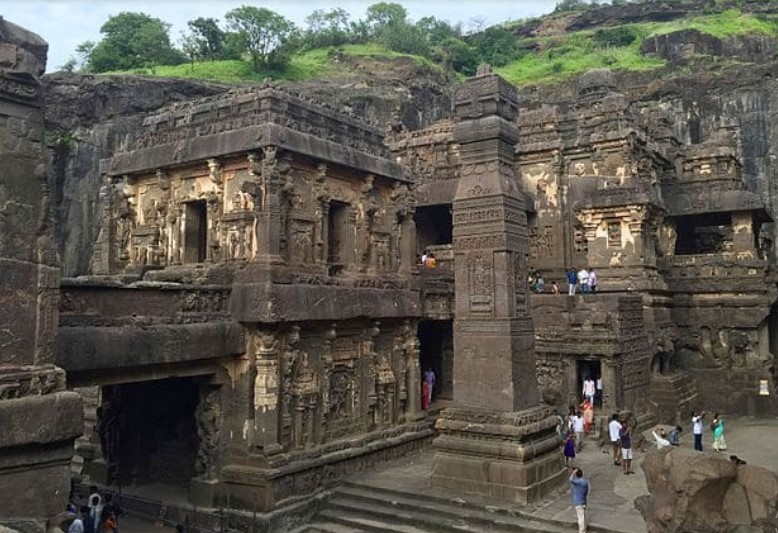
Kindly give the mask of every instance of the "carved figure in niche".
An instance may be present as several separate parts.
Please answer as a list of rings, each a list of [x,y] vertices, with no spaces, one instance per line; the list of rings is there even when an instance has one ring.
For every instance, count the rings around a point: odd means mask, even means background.
[[[293,224],[293,234],[291,240],[291,256],[293,260],[302,263],[311,263],[313,252],[313,237],[312,233],[313,229],[311,225],[307,224]]]
[[[195,471],[200,478],[207,479],[213,479],[219,476],[217,471],[219,452],[221,405],[218,387],[209,387],[201,391],[200,400],[195,411],[195,415],[199,444],[195,464]]]
[[[586,170],[586,166],[584,162],[579,162],[574,164],[574,174],[579,177],[584,175]]]
[[[731,356],[731,348],[728,333],[725,329],[721,329],[714,335],[709,327],[703,326],[701,329],[701,334],[699,350],[708,365],[718,367],[727,367],[731,366],[732,357]]]
[[[295,446],[299,448],[313,444],[315,439],[315,429],[316,415],[319,399],[319,391],[320,387],[318,374],[313,367],[306,351],[299,351],[297,364],[294,373],[294,378],[292,386],[292,392],[295,402],[294,439]]]
[[[292,383],[294,367],[297,361],[299,351],[296,347],[300,339],[300,326],[292,326],[286,337],[286,342],[287,346],[283,356],[283,413],[285,417],[291,417],[290,404],[292,392]]]
[[[244,258],[244,244],[239,231],[233,227],[229,232],[229,255],[232,260],[239,260]]]

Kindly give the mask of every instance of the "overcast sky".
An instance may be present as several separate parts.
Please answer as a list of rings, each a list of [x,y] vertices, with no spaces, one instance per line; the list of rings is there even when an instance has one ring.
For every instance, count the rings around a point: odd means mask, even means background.
[[[244,4],[269,7],[302,26],[306,16],[315,9],[322,8],[342,7],[351,13],[354,19],[362,17],[367,6],[378,1],[340,0],[276,0],[262,1],[240,0],[159,0],[155,1],[141,0],[0,0],[0,15],[10,21],[36,32],[49,42],[48,71],[55,70],[66,62],[74,53],[75,47],[85,40],[100,40],[99,28],[109,16],[124,11],[141,11],[163,20],[173,25],[171,36],[177,44],[181,33],[185,29],[187,21],[200,16],[223,19],[223,15],[231,9]],[[557,0],[409,0],[397,2],[404,5],[414,20],[426,16],[432,16],[453,22],[461,21],[466,23],[475,17],[483,18],[487,24],[538,15],[552,10]]]

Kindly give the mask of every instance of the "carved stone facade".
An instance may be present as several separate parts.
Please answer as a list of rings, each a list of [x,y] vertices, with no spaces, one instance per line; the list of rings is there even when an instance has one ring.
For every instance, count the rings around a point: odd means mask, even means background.
[[[770,270],[772,218],[761,198],[749,190],[743,180],[737,129],[726,123],[699,144],[687,145],[675,138],[669,117],[654,109],[650,111],[617,90],[612,72],[600,69],[580,76],[574,101],[525,109],[516,115],[515,160],[511,167],[527,206],[528,268],[544,275],[546,293],[555,280],[563,294],[567,291],[566,270],[595,269],[599,293],[641,296],[646,355],[640,357],[640,375],[649,375],[651,402],[642,407],[658,414],[677,411],[677,405],[688,405],[699,389],[699,402],[726,413],[776,413],[774,356],[778,342],[778,323],[774,310],[778,293]],[[432,161],[432,153],[457,153],[460,171],[449,180],[425,180],[423,209],[453,206],[457,188],[450,186],[452,179],[460,185],[472,170],[464,159],[465,147],[453,128],[446,142],[443,134],[450,123],[442,122],[391,144],[396,160]],[[581,398],[559,390],[552,374],[565,365],[557,349],[544,349],[538,354],[542,395],[562,408]],[[489,308],[488,279],[478,274],[489,260],[474,253],[468,260],[471,288],[456,287],[456,299],[469,298],[471,309]],[[483,208],[454,215],[453,224],[477,224],[491,216],[503,219],[507,215]],[[438,280],[425,293],[425,309],[438,309],[443,300]],[[492,236],[454,238],[454,249],[485,246]],[[567,361],[586,361],[592,355],[583,344],[571,345]],[[615,333],[608,351],[619,354],[626,340]],[[592,312],[596,305],[587,298],[577,305]],[[760,396],[757,389],[766,380],[770,396]],[[536,341],[546,346],[545,332],[536,330]],[[433,163],[421,175],[437,175]],[[484,185],[472,193],[489,194]],[[633,408],[620,400],[613,407]],[[683,385],[671,394],[670,383]],[[462,289],[473,292],[461,297]]]
[[[58,356],[79,386],[102,385],[105,390],[94,436],[80,447],[89,452],[83,472],[104,484],[135,483],[158,474],[122,447],[105,450],[111,434],[125,430],[133,407],[120,404],[140,394],[178,392],[161,416],[175,416],[174,438],[150,432],[158,456],[176,448],[183,434],[196,443],[196,448],[179,450],[175,464],[197,505],[264,512],[312,495],[336,482],[346,473],[427,443],[433,430],[420,411],[419,345],[416,332],[421,309],[415,273],[415,194],[403,168],[388,159],[382,135],[375,127],[278,87],[265,86],[169,107],[144,119],[144,130],[129,136],[113,158],[102,162],[106,208],[92,277],[66,280]],[[159,390],[153,383],[159,379],[169,380]]]

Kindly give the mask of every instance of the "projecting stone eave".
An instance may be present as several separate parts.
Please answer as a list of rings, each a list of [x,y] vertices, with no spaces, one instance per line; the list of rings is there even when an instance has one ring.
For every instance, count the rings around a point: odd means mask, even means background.
[[[376,175],[394,181],[408,183],[412,181],[407,176],[402,166],[388,159],[379,157],[327,140],[276,124],[269,123],[198,137],[193,137],[170,143],[119,154],[109,159],[102,159],[100,165],[101,173],[113,177],[145,173],[159,169],[168,169],[185,166],[212,158],[224,157],[263,149],[268,146],[275,146],[289,151]]]

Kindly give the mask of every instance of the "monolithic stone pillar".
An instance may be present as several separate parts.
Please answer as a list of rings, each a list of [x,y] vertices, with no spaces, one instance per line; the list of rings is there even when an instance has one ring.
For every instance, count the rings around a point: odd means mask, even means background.
[[[0,18],[0,429],[0,522],[23,524],[24,531],[41,530],[45,519],[64,510],[69,491],[69,471],[74,439],[83,432],[81,401],[77,394],[65,391],[65,373],[54,365],[54,345],[58,321],[59,273],[49,212],[43,139],[43,124],[38,76],[44,72],[47,45],[40,37]]]
[[[454,401],[458,406],[444,411],[436,425],[441,434],[435,441],[436,454],[432,484],[521,503],[537,500],[556,486],[563,473],[558,453],[559,440],[555,432],[556,421],[550,408],[539,404],[534,352],[534,329],[527,309],[526,282],[527,230],[525,201],[514,172],[514,148],[519,136],[515,124],[518,107],[516,89],[486,67],[462,85],[455,96],[456,115],[455,140],[460,146],[461,164],[460,179],[454,203],[454,235],[456,314],[454,330]]]

